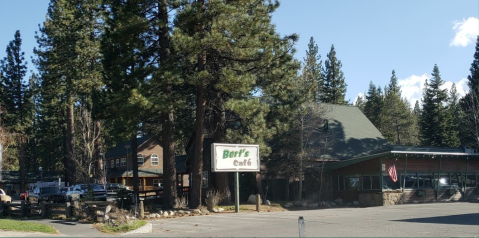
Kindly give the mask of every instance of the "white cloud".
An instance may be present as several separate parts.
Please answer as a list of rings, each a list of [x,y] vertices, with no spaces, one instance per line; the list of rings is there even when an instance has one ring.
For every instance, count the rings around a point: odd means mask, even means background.
[[[363,93],[359,93],[355,98],[353,102],[353,105],[355,105],[359,96],[360,97],[364,100],[365,100],[365,95]]]
[[[407,99],[413,107],[415,103],[415,102],[420,100],[421,99],[425,81],[427,79],[431,76],[425,73],[426,74],[420,75],[422,76],[413,75],[404,79],[400,79],[398,80],[398,84],[401,88],[402,93],[402,97]]]
[[[402,93],[402,97],[407,99],[410,103],[412,108],[418,100],[421,104],[421,101],[425,80],[430,78],[431,76],[426,73],[420,76],[413,75],[404,79],[399,79],[397,84],[401,87]],[[449,81],[445,81],[441,88],[442,89],[448,88],[447,89],[449,93],[453,83],[455,82],[458,95],[461,99],[467,93],[469,89],[467,85],[467,78],[463,78],[456,82]]]
[[[461,21],[455,21],[452,29],[455,31],[455,37],[451,40],[450,45],[451,46],[460,46],[464,47],[471,43],[473,44],[476,40],[477,35],[479,35],[479,19],[474,17],[470,17],[466,20],[464,19]]]

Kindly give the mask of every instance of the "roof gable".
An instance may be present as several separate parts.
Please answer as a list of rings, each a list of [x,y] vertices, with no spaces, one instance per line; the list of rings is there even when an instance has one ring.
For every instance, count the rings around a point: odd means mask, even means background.
[[[105,158],[107,159],[121,157],[125,157],[127,150],[124,145],[130,145],[130,147],[128,150],[128,154],[131,154],[132,149],[131,148],[131,140],[128,140],[130,141],[116,143],[118,144],[117,145],[105,153]],[[155,138],[152,136],[144,136],[140,138],[137,138],[137,144],[139,150],[146,141]]]
[[[359,107],[328,104],[323,104],[326,109],[325,116],[328,121],[328,131],[330,132],[331,144],[328,148],[319,155],[320,158],[335,160],[345,160],[357,157],[367,156],[386,151],[391,149],[388,142],[379,131],[360,110]]]

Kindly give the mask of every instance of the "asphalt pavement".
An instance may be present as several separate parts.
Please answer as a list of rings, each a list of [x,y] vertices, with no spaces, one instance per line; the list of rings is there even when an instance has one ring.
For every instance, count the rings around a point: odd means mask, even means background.
[[[153,233],[137,235],[128,237],[299,237],[298,218],[302,216],[305,222],[305,235],[309,237],[479,237],[479,203],[454,202],[452,203],[435,203],[415,204],[362,208],[338,208],[277,212],[245,213],[231,213],[153,220],[148,221],[153,224]],[[102,234],[89,224],[85,224],[69,221],[43,219],[33,221],[53,226],[64,236],[73,237],[107,237],[112,235]],[[19,233],[4,233],[0,232],[0,236],[46,236],[45,234]]]
[[[299,237],[298,218],[302,216],[305,222],[305,232],[307,237],[479,237],[479,203],[453,202],[455,203],[442,203],[412,204],[363,208],[336,208],[282,212],[246,213],[199,216],[152,221],[154,234],[145,234],[142,236],[165,237]]]

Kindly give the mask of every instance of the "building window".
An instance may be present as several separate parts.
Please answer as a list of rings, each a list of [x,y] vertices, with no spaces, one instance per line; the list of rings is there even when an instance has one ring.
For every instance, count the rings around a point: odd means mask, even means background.
[[[151,166],[158,166],[159,164],[159,159],[158,155],[154,154],[152,154],[151,157]]]
[[[365,175],[367,176],[363,176],[362,186],[363,190],[379,190],[380,188],[380,178],[379,176],[375,176]]]
[[[348,180],[348,184],[350,188],[354,188],[359,187],[359,177],[349,177]]]
[[[159,187],[159,179],[153,179],[153,186],[155,187]]]
[[[338,176],[338,190],[345,190],[344,177],[345,176]]]
[[[207,188],[208,186],[208,171],[203,171],[202,174],[202,185],[203,183],[202,187],[204,188]]]
[[[137,154],[137,160],[138,166],[143,166],[144,162],[144,156],[140,154]]]
[[[111,162],[110,165],[111,163],[111,168],[114,168],[115,166],[115,160],[113,159],[109,162]]]
[[[476,187],[476,175],[473,173],[469,173],[467,174],[466,187]]]
[[[119,167],[119,159],[116,159],[116,167]]]
[[[126,158],[121,158],[121,166],[126,166]]]
[[[394,182],[393,181],[389,175],[385,175],[384,177],[383,175],[383,186],[382,186],[384,190],[393,190],[400,189],[401,187],[399,175],[398,177],[398,181]]]

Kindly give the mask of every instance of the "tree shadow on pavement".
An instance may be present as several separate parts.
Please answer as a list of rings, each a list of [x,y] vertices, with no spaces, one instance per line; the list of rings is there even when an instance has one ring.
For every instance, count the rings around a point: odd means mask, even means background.
[[[445,216],[438,216],[434,217],[418,218],[405,219],[397,220],[391,220],[393,221],[406,222],[427,223],[445,224],[464,225],[473,225],[478,226],[479,224],[479,213],[472,213],[468,214],[451,215]]]

